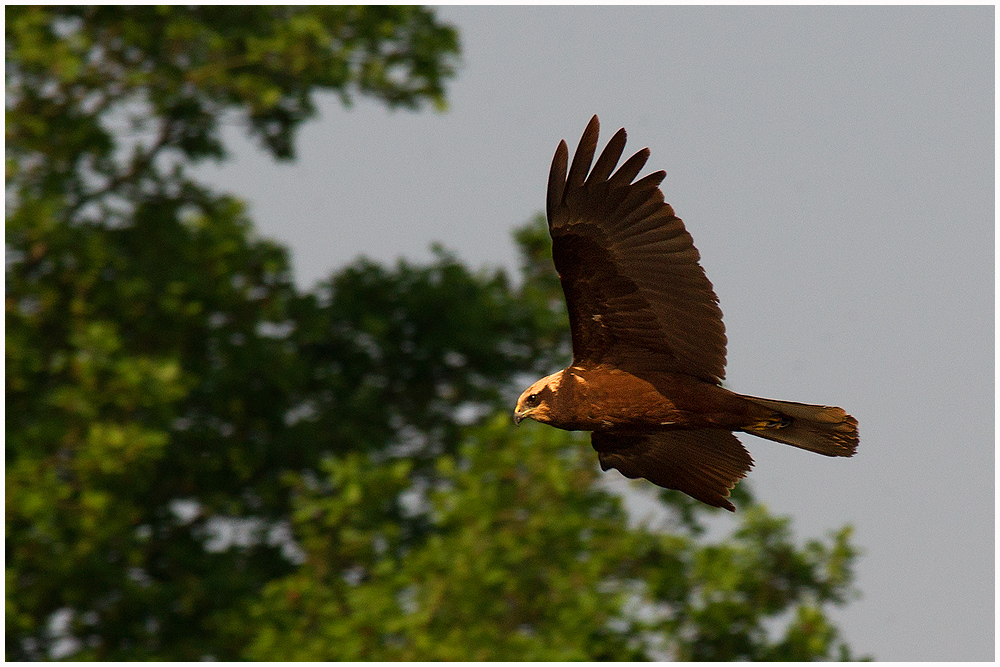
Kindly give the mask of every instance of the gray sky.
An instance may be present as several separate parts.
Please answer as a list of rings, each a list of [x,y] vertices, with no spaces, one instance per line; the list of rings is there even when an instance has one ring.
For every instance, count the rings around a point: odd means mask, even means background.
[[[885,660],[992,660],[994,656],[994,11],[992,7],[936,8],[443,7],[438,16],[459,27],[464,64],[449,89],[449,112],[392,112],[360,100],[350,111],[326,99],[319,119],[302,128],[296,163],[275,165],[233,131],[234,161],[200,171],[212,184],[246,198],[260,232],[290,246],[298,284],[307,287],[361,254],[391,264],[398,256],[425,262],[431,242],[441,241],[468,264],[518,266],[510,230],[543,209],[547,168],[560,138],[574,147],[592,113],[601,115],[603,144],[619,126],[629,130],[627,153],[650,146],[649,170],[667,170],[662,189],[692,234],[721,301],[729,338],[728,386],[736,391],[774,398],[841,405],[860,420],[861,445],[854,459],[829,459],[744,435],[757,466],[750,475],[758,497],[776,513],[792,515],[798,539],[817,537],[850,522],[862,549],[857,582],[864,596],[834,615],[854,651]]]

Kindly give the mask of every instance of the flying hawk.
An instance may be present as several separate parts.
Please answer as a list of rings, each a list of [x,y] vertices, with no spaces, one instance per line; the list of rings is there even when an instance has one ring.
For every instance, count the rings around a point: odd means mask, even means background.
[[[719,301],[701,265],[691,237],[658,187],[666,172],[659,171],[634,181],[650,155],[643,148],[616,169],[627,139],[624,128],[615,133],[591,169],[598,142],[599,122],[595,115],[585,130],[567,174],[568,150],[564,140],[556,150],[548,181],[547,216],[555,264],[567,302],[574,360],[568,368],[537,381],[518,398],[513,419],[528,418],[563,429],[591,431],[602,469],[616,468],[629,479],[642,477],[662,487],[679,490],[709,505],[735,511],[727,496],[754,463],[732,431],[740,431],[829,456],[853,456],[858,444],[857,421],[841,408],[765,399],[737,394],[723,388],[726,342]]]

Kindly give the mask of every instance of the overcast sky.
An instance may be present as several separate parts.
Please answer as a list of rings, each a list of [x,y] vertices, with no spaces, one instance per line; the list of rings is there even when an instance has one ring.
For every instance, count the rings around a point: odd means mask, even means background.
[[[560,138],[574,147],[592,113],[601,115],[603,143],[622,125],[629,131],[628,154],[649,145],[648,171],[666,169],[663,191],[692,234],[721,301],[729,339],[728,387],[745,394],[843,406],[860,421],[861,445],[854,459],[830,459],[743,435],[757,464],[750,477],[757,495],[774,513],[792,515],[798,539],[819,537],[849,522],[862,549],[857,582],[864,596],[834,614],[853,650],[884,660],[992,660],[994,656],[994,7],[701,8],[443,7],[438,16],[460,29],[463,65],[448,90],[448,112],[388,112],[368,101],[347,110],[325,98],[320,118],[302,128],[295,163],[275,165],[233,131],[234,161],[200,171],[209,182],[246,199],[260,232],[289,246],[299,284],[306,288],[361,254],[390,264],[399,257],[426,262],[431,242],[439,241],[472,266],[499,265],[517,271],[511,230],[543,209],[547,168]]]

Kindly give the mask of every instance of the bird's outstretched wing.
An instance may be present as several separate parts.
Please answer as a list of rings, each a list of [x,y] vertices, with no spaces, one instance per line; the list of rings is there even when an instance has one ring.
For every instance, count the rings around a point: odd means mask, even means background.
[[[732,433],[715,428],[685,431],[663,431],[643,433],[592,432],[592,445],[597,450],[602,469],[616,468],[627,478],[644,478],[664,488],[675,489],[709,505],[735,511],[734,505],[727,499],[737,482],[744,477],[753,465],[751,456]]]
[[[627,140],[624,128],[616,132],[591,170],[598,140],[599,122],[595,115],[584,132],[567,174],[568,150],[565,142],[559,143],[550,172],[547,196],[547,216],[553,243],[553,257],[565,294],[571,325],[574,363],[610,363],[624,370],[681,372],[717,384],[724,376],[726,339],[717,297],[700,264],[692,239],[658,187],[666,173],[659,171],[633,182],[650,155],[648,149],[640,150],[615,171]]]

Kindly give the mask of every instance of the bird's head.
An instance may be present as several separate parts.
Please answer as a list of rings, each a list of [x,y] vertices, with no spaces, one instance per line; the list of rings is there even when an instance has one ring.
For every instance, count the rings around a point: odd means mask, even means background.
[[[553,407],[552,403],[561,378],[562,372],[540,379],[523,392],[516,404],[514,415],[514,420],[517,425],[526,417],[542,423],[551,423],[553,416]]]

